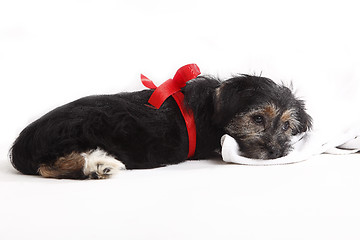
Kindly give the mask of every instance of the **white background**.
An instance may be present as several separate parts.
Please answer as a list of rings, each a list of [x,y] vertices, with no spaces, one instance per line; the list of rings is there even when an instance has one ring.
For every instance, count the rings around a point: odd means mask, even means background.
[[[359,155],[345,156],[323,155],[295,165],[269,167],[249,167],[222,164],[214,161],[192,162],[155,170],[128,171],[108,181],[81,181],[51,180],[17,174],[9,164],[7,153],[14,139],[26,125],[55,107],[86,95],[110,93],[143,89],[139,77],[141,72],[158,84],[172,76],[180,66],[190,63],[197,63],[203,73],[225,78],[237,73],[257,74],[288,84],[292,82],[298,96],[306,100],[309,111],[314,118],[315,127],[329,133],[344,130],[350,122],[359,121],[360,58],[359,7],[356,1],[268,1],[262,0],[234,1],[184,0],[180,1],[142,0],[104,1],[67,0],[57,1],[36,1],[0,0],[0,104],[1,108],[0,127],[0,238],[5,239],[87,239],[97,237],[115,239],[340,239],[359,239],[360,204],[360,160]]]

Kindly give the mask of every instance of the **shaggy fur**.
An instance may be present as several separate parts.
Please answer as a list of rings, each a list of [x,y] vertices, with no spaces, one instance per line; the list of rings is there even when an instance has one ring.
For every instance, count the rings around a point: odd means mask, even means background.
[[[55,109],[34,122],[24,129],[16,140],[11,150],[11,160],[14,167],[20,172],[33,175],[40,174],[52,177],[81,179],[90,178],[89,174],[84,174],[79,165],[84,164],[79,157],[83,153],[101,149],[123,163],[127,169],[139,169],[154,168],[182,162],[186,160],[188,151],[188,137],[184,120],[175,102],[171,97],[167,99],[159,110],[151,108],[146,104],[153,91],[149,90],[137,92],[85,97]],[[196,152],[193,159],[213,158],[220,147],[220,137],[226,133],[236,138],[244,156],[266,159],[279,157],[285,155],[291,149],[290,140],[291,136],[308,130],[311,126],[311,117],[305,112],[304,103],[300,100],[296,99],[287,87],[281,86],[266,78],[246,75],[241,75],[223,82],[209,77],[199,77],[189,82],[183,89],[185,106],[193,111],[197,130]],[[47,172],[54,168],[57,172],[62,161],[71,168],[58,175],[51,176]],[[64,160],[65,155],[77,160],[72,172],[70,162]]]

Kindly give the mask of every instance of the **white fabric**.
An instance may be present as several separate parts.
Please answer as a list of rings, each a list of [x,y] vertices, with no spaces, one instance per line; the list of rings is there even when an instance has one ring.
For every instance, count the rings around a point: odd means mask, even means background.
[[[222,148],[222,159],[226,162],[248,165],[272,165],[287,164],[299,162],[309,159],[310,157],[324,153],[333,154],[351,154],[360,151],[360,129],[353,126],[342,133],[330,137],[326,136],[320,131],[315,131],[309,132],[300,136],[295,136],[293,140],[293,150],[286,156],[280,158],[268,160],[263,160],[247,158],[241,155],[241,150],[234,138],[226,134],[221,138]]]

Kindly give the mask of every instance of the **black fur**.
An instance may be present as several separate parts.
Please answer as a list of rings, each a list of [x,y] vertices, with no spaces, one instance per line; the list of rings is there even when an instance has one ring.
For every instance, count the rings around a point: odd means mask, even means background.
[[[24,174],[37,174],[40,164],[52,164],[56,159],[72,152],[84,152],[99,147],[114,156],[124,164],[127,169],[152,168],[179,163],[186,160],[188,151],[188,140],[186,128],[183,118],[175,102],[170,96],[158,111],[146,105],[153,90],[146,90],[138,92],[85,97],[55,109],[31,124],[22,131],[11,148],[11,160],[14,167]],[[225,133],[225,127],[234,116],[240,112],[245,111],[261,102],[276,99],[280,105],[298,104],[302,112],[298,113],[304,126],[299,131],[306,131],[311,125],[310,117],[305,113],[303,103],[293,98],[291,92],[286,90],[282,91],[280,97],[278,90],[282,87],[265,78],[243,75],[224,82],[208,77],[200,77],[189,82],[182,90],[185,96],[184,105],[194,112],[197,131],[196,151],[193,159],[199,159],[213,157],[216,149],[220,149],[220,138]],[[215,91],[220,86],[222,86],[221,96],[216,96]]]

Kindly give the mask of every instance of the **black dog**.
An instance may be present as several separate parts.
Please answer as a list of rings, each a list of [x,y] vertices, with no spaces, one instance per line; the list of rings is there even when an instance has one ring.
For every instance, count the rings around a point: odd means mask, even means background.
[[[160,167],[185,161],[188,153],[188,137],[184,120],[173,98],[168,98],[159,110],[148,107],[147,102],[153,91],[145,90],[139,92],[85,97],[55,109],[31,124],[23,130],[11,149],[11,160],[14,167],[24,174],[39,174],[45,177],[81,179],[92,178],[106,178],[121,169],[139,169]],[[193,111],[196,125],[196,150],[192,159],[212,158],[220,148],[220,139],[223,134],[227,133],[236,139],[243,155],[250,158],[272,159],[286,155],[291,149],[290,140],[291,136],[308,130],[311,126],[311,117],[306,113],[303,101],[296,99],[289,88],[276,84],[268,78],[246,75],[241,75],[222,82],[214,78],[202,76],[188,82],[183,89],[185,107]]]

